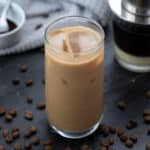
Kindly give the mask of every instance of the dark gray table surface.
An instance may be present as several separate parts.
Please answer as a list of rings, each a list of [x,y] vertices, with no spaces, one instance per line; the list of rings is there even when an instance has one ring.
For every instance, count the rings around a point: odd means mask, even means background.
[[[0,118],[0,125],[6,128],[9,128],[13,125],[17,125],[21,130],[21,134],[29,126],[33,124],[33,125],[37,126],[38,130],[37,136],[38,134],[41,138],[41,144],[32,148],[38,150],[42,150],[44,140],[48,139],[52,139],[54,142],[54,148],[57,150],[62,150],[65,146],[70,145],[74,150],[78,149],[83,144],[89,144],[94,150],[98,150],[100,141],[104,138],[98,131],[89,137],[79,140],[71,140],[65,139],[57,135],[53,130],[49,128],[45,112],[43,111],[38,111],[36,108],[36,103],[45,100],[44,93],[44,86],[42,80],[44,77],[44,54],[38,49],[31,52],[8,56],[0,57],[0,106],[4,106],[10,108],[17,107],[18,111],[18,115],[17,116],[12,123],[5,122],[4,118]],[[104,118],[102,123],[116,127],[125,127],[125,125],[129,119],[136,119],[139,124],[138,128],[126,132],[129,134],[129,135],[134,132],[138,133],[139,136],[138,143],[134,145],[133,150],[144,150],[146,143],[150,142],[150,139],[146,133],[149,126],[144,124],[143,123],[143,116],[142,118],[143,109],[150,107],[150,101],[144,95],[145,90],[150,89],[150,78],[149,74],[141,75],[134,73],[129,72],[120,67],[114,60],[114,52],[112,36],[112,28],[110,24],[106,31],[105,63],[105,107]],[[115,134],[115,144],[111,147],[113,147],[117,150],[123,150],[128,149],[120,142],[119,138]],[[23,117],[24,112],[28,110],[33,111],[34,117],[34,121],[26,121]],[[117,100],[124,99],[127,106],[125,111],[119,110],[116,106]],[[29,68],[28,72],[24,73],[20,73],[18,70],[19,64],[27,64]],[[11,80],[15,78],[17,76],[21,77],[21,82],[18,86],[14,86]],[[33,79],[34,85],[30,87],[25,87],[25,81],[29,79]],[[29,94],[34,97],[33,104],[27,104],[26,98]],[[23,134],[22,134],[20,139],[13,142],[23,143],[24,139]],[[0,144],[6,145],[1,133],[0,134]],[[13,144],[5,147],[8,150],[13,150]],[[130,82],[137,77],[135,83]]]

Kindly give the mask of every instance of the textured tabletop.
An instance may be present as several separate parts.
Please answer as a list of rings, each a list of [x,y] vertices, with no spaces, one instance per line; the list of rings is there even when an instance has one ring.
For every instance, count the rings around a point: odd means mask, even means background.
[[[45,102],[44,91],[44,85],[42,81],[44,78],[44,53],[38,49],[33,51],[26,53],[19,54],[10,56],[0,57],[0,106],[7,108],[17,108],[17,115],[11,123],[6,122],[3,116],[0,119],[0,125],[4,128],[11,129],[12,126],[17,126],[20,130],[20,138],[15,140],[12,144],[6,144],[4,139],[2,135],[2,129],[0,132],[0,144],[4,144],[7,150],[12,150],[15,143],[19,143],[23,145],[25,140],[24,135],[25,130],[32,125],[35,125],[37,128],[37,135],[41,137],[40,145],[34,146],[31,148],[36,150],[40,150],[44,149],[43,144],[45,140],[50,139],[53,141],[54,149],[58,150],[62,150],[68,145],[75,150],[80,148],[82,144],[87,144],[93,148],[94,150],[98,150],[100,143],[104,138],[98,129],[92,136],[79,140],[71,140],[65,139],[57,135],[53,130],[49,128],[47,118],[44,110],[37,110],[36,106],[38,102]],[[150,100],[147,99],[144,94],[146,90],[150,89],[150,77],[148,74],[142,75],[129,72],[123,69],[115,62],[114,57],[114,53],[112,33],[112,28],[110,24],[106,31],[105,61],[105,105],[104,118],[102,122],[104,124],[118,128],[122,127],[125,128],[127,134],[137,133],[139,137],[137,142],[132,149],[135,150],[144,150],[146,143],[150,142],[147,132],[149,125],[143,123],[143,110],[146,108],[150,108]],[[111,147],[117,150],[124,150],[128,149],[120,140],[116,134],[115,135],[109,135],[115,138],[115,144]],[[125,126],[127,122],[132,119],[136,120],[138,124],[137,128],[130,130],[126,130]],[[32,111],[34,116],[33,121],[29,121],[24,119],[24,111]],[[125,100],[126,107],[124,111],[118,109],[116,105],[119,100]],[[18,69],[21,64],[26,64],[28,67],[28,71],[24,73],[20,73]],[[12,85],[12,79],[18,77],[21,79],[19,85]],[[33,96],[33,104],[28,104],[26,100],[27,96]],[[33,80],[33,85],[26,88],[26,81],[31,79]],[[31,141],[32,137],[27,140]]]

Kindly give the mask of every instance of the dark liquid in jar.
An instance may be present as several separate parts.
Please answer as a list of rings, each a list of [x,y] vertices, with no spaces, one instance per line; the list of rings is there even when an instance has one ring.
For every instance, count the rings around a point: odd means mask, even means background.
[[[9,32],[10,32],[18,27],[17,26],[13,21],[12,21],[8,19],[7,20],[9,28],[10,29],[6,32],[0,34],[3,34]]]
[[[142,57],[150,57],[150,26],[135,25],[128,23],[114,21],[113,23],[114,35],[115,42],[118,47],[125,52],[132,55]]]

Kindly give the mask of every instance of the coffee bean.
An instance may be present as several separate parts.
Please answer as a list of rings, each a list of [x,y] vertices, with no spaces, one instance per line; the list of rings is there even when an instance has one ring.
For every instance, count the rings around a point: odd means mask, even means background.
[[[133,144],[132,140],[128,139],[125,143],[126,147],[131,148],[133,147]]]
[[[19,138],[20,134],[20,132],[18,131],[16,131],[12,133],[13,139],[15,139]]]
[[[105,137],[109,135],[109,131],[110,131],[108,126],[104,125],[101,125],[100,127],[100,131]]]
[[[90,147],[86,144],[85,144],[81,146],[80,150],[88,150],[89,148]]]
[[[0,150],[6,150],[4,145],[1,145],[0,143]]]
[[[19,71],[22,72],[27,72],[28,68],[26,64],[22,64],[21,66],[20,64]]]
[[[36,134],[37,130],[37,128],[36,127],[32,125],[31,128],[31,130],[32,134]]]
[[[145,116],[150,116],[150,109],[144,109],[143,114]]]
[[[126,142],[128,139],[128,137],[125,133],[120,136],[120,140],[123,142]]]
[[[44,150],[54,150],[53,146],[51,145],[46,145],[44,148]]]
[[[146,144],[146,150],[150,150],[150,144]]]
[[[63,150],[72,150],[72,148],[68,146]]]
[[[124,110],[126,106],[125,102],[123,100],[119,100],[121,101],[118,101],[117,106],[120,110]]]
[[[32,142],[35,146],[36,145],[40,144],[40,137],[36,136],[32,138]]]
[[[115,134],[116,132],[116,128],[112,127],[109,128],[111,134]]]
[[[33,97],[32,96],[28,96],[26,99],[29,104],[31,104],[33,101]]]
[[[104,146],[100,146],[100,149],[98,150],[108,150],[108,148]]]
[[[11,122],[13,119],[12,115],[11,115],[7,113],[5,116],[5,120],[9,122]]]
[[[30,142],[26,141],[25,141],[24,145],[24,149],[27,150],[31,150],[32,148],[32,144]]]
[[[37,102],[37,109],[41,110],[45,109],[45,103],[43,103],[39,102],[38,104]]]
[[[32,131],[29,129],[28,128],[25,132],[24,137],[28,138],[32,136]]]
[[[6,143],[11,144],[13,142],[13,138],[11,134],[8,134],[5,138]]]
[[[113,145],[115,142],[114,138],[113,137],[109,137],[108,139],[109,141],[109,145]]]
[[[109,138],[106,138],[102,140],[100,144],[100,145],[105,147],[109,147],[110,143],[110,142]]]
[[[138,139],[138,135],[135,133],[134,133],[130,135],[130,140],[134,141],[132,142],[135,143],[136,143]]]
[[[47,140],[44,142],[44,146],[49,145],[53,145],[53,144],[52,140]]]
[[[131,129],[136,128],[138,124],[136,120],[129,120],[126,126],[127,129]]]
[[[12,82],[14,85],[18,85],[20,83],[20,79],[21,78],[17,77],[16,78],[12,80]]]
[[[22,145],[18,143],[14,144],[14,150],[22,150]]]
[[[12,128],[12,133],[15,132],[17,132],[18,131],[19,133],[19,128],[15,126],[13,127]]]
[[[150,123],[150,115],[148,116],[144,116],[144,121],[147,125],[148,124]]]
[[[1,116],[5,115],[6,111],[6,109],[5,108],[0,106],[0,116]]]
[[[29,79],[31,80],[27,80],[26,82],[26,86],[32,86],[33,84],[33,80]]]
[[[118,128],[117,130],[117,134],[119,137],[126,132],[125,131],[123,128]]]
[[[2,133],[4,138],[8,136],[9,135],[9,131],[7,129],[3,129]]]
[[[11,115],[13,117],[15,117],[17,113],[17,110],[15,108],[7,110],[7,113]]]
[[[27,120],[33,120],[33,113],[28,111],[29,112],[25,112],[24,114],[24,118]]]

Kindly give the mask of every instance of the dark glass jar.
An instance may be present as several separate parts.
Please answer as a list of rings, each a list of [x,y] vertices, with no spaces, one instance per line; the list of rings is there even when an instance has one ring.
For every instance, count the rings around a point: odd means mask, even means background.
[[[115,0],[118,1],[118,5],[116,1],[117,6],[116,6],[111,2],[114,0],[110,0],[110,6],[113,12],[114,16],[113,20],[114,40],[115,49],[116,59],[120,65],[129,70],[137,72],[149,72],[150,70],[150,26],[149,17],[135,14],[132,11],[132,13],[125,8],[122,2],[129,1],[131,0]]]

